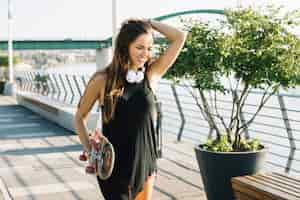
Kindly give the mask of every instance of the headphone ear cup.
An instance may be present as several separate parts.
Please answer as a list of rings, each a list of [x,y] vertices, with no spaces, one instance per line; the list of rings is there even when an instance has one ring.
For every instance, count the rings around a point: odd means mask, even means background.
[[[142,81],[144,78],[144,72],[142,71],[138,71],[136,74],[136,82],[138,82],[138,83]]]
[[[144,78],[144,73],[145,69],[140,69],[142,70],[135,71],[131,69],[129,69],[126,75],[126,78],[127,82],[132,83],[140,83]]]
[[[126,77],[126,80],[130,83],[135,83],[136,81],[136,73],[132,70],[128,70]]]

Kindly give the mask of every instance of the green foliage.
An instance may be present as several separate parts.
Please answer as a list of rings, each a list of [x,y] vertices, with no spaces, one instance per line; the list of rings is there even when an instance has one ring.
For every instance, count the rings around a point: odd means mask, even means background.
[[[46,83],[49,78],[49,75],[46,75],[36,74],[34,78],[34,80],[35,82]]]
[[[299,85],[300,81],[300,40],[292,31],[294,27],[299,27],[300,11],[294,11],[283,14],[282,9],[270,6],[264,9],[266,10],[249,8],[233,10],[231,9],[225,11],[225,20],[220,20],[218,26],[211,26],[210,24],[191,20],[185,22],[185,27],[189,33],[183,49],[172,68],[167,73],[166,78],[178,83],[183,79],[192,80],[197,90],[190,90],[194,92],[199,92],[201,101],[197,99],[199,95],[195,94],[193,95],[202,114],[208,122],[210,129],[215,131],[217,136],[215,140],[210,140],[204,145],[206,149],[214,151],[238,151],[257,150],[261,146],[258,140],[245,141],[242,135],[247,127],[252,123],[259,112],[266,103],[270,96],[277,92],[281,88],[286,89]],[[230,120],[224,121],[226,117],[219,114],[214,103],[209,104],[211,98],[208,94],[215,93],[231,94],[233,103],[232,107]],[[249,92],[253,89],[259,89],[263,94],[260,103],[257,107],[257,111],[248,121],[243,122],[240,116],[243,111]],[[230,88],[225,88],[224,79],[235,84],[230,84]],[[221,130],[226,130],[226,136],[221,136]],[[160,50],[164,50],[166,46],[162,45]]]
[[[0,67],[8,67],[9,63],[7,62],[9,62],[8,57],[9,56],[1,55],[0,56]],[[18,63],[18,58],[17,57],[13,57],[13,63],[16,64]]]
[[[41,90],[42,93],[47,91],[49,89],[48,86],[47,82],[50,78],[48,74],[46,75],[36,74],[34,78],[34,81],[36,89],[39,91]]]
[[[204,149],[208,151],[219,152],[230,152],[234,151],[238,152],[255,151],[262,149],[259,141],[260,140],[254,139],[251,140],[241,139],[239,148],[235,148],[233,147],[233,143],[229,142],[227,135],[222,135],[220,139],[218,140],[213,140],[209,139],[203,146],[203,150]]]
[[[245,83],[255,88],[265,89],[270,86],[275,88],[276,84],[286,88],[297,85],[296,77],[299,77],[300,61],[300,41],[295,35],[288,31],[288,27],[292,25],[291,18],[296,19],[294,15],[288,14],[283,17],[278,16],[280,12],[278,9],[276,13],[273,7],[268,10],[264,13],[248,8],[247,9],[234,11],[228,9],[225,13],[227,20],[226,27],[230,29],[232,34],[228,35],[224,44],[223,59],[222,63],[224,68],[228,69],[237,79],[241,79]]]
[[[205,150],[217,152],[229,152],[233,151],[233,148],[231,143],[227,140],[227,136],[223,134],[219,140],[210,140],[210,139],[205,143],[203,147]]]
[[[173,80],[177,80],[182,78],[191,79],[195,80],[195,86],[204,90],[215,90],[224,91],[224,88],[220,82],[220,78],[224,72],[220,62],[221,60],[221,48],[223,36],[217,29],[211,28],[206,24],[199,21],[190,21],[184,25],[189,32],[186,42],[178,58],[172,68],[167,73],[166,77]]]

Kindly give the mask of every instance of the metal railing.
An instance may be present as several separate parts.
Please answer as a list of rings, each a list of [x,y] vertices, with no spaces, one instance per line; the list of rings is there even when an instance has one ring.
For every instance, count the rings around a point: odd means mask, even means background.
[[[270,98],[268,102],[263,108],[252,124],[248,128],[246,132],[246,136],[260,139],[269,149],[266,168],[278,171],[283,171],[300,175],[300,95],[295,95],[287,93],[278,93]],[[170,82],[163,80],[160,84],[157,94],[163,105],[164,118],[163,119],[163,132],[167,132],[176,135],[178,141],[184,140],[188,140],[196,144],[204,142],[208,136],[209,131],[209,127],[207,123],[203,118],[200,111],[193,98],[188,92],[184,86],[179,84],[173,85]],[[45,96],[50,99],[69,105],[76,106],[83,93],[89,79],[90,75],[76,75],[52,73],[47,74],[36,71],[28,71],[24,72],[17,72],[16,78],[20,91],[39,94]],[[251,92],[248,100],[245,105],[246,110],[243,114],[244,121],[248,119],[254,114],[256,106],[257,98],[263,93],[257,92]],[[218,102],[219,110],[225,114],[225,119],[229,120],[232,102],[230,97],[224,96],[220,96]],[[37,82],[35,78],[38,74],[44,76],[48,76],[47,80],[42,83]]]
[[[38,71],[17,71],[16,74],[16,80],[18,87],[20,91],[25,92],[32,93],[45,96],[54,101],[58,101],[58,102],[70,105],[76,106],[80,98],[83,94],[85,88],[89,79],[89,75],[74,75],[58,73],[46,73]],[[38,76],[43,77],[43,81],[37,79]]]

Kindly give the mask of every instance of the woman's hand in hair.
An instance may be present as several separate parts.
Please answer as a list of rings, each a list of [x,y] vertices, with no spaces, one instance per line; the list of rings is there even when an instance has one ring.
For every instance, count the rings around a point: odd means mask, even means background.
[[[148,20],[154,30],[157,31],[166,37],[170,42],[168,47],[155,61],[151,63],[147,74],[149,79],[151,83],[156,82],[160,81],[159,80],[167,71],[172,65],[175,61],[179,54],[183,46],[186,39],[186,33],[172,26],[159,22],[155,20]]]

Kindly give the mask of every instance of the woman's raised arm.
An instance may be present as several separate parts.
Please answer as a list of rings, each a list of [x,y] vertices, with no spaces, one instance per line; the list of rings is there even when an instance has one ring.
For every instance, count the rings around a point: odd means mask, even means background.
[[[184,44],[186,37],[186,33],[176,28],[166,24],[157,21],[151,20],[149,20],[150,23],[153,29],[157,31],[166,37],[170,42],[170,43],[167,49],[156,59],[150,66],[148,73],[149,78],[151,82],[159,80],[173,64],[178,56]]]

